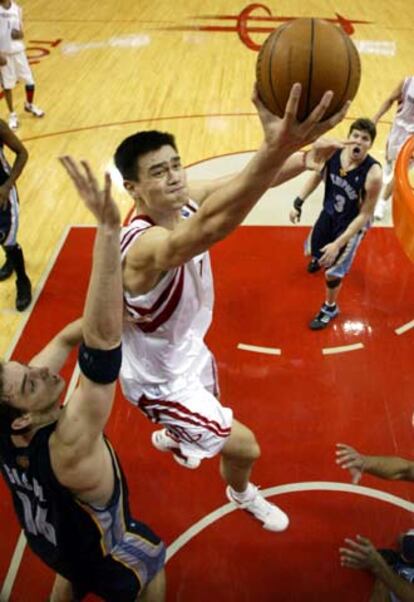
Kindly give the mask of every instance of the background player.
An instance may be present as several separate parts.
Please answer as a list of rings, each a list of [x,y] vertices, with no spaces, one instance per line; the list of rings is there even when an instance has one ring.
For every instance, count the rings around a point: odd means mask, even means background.
[[[394,103],[398,105],[396,114],[393,120],[386,145],[386,162],[384,175],[388,180],[385,185],[375,208],[374,217],[378,220],[382,220],[384,216],[388,201],[390,199],[393,189],[394,176],[393,174],[395,161],[400,149],[408,137],[414,134],[414,76],[404,78],[387,98],[373,118],[376,125],[383,115],[391,108]]]
[[[30,305],[32,297],[31,292],[31,282],[26,272],[23,251],[17,241],[17,236],[19,221],[19,201],[17,189],[15,183],[22,172],[28,158],[28,152],[23,144],[10,129],[4,121],[0,119],[0,243],[6,254],[6,261],[0,269],[0,281],[7,279],[15,272],[17,293],[16,298],[16,307],[18,311],[23,311]],[[12,167],[8,163],[4,154],[5,147],[9,149],[16,155]]]
[[[18,81],[25,81],[25,88],[26,100],[24,104],[24,110],[36,117],[44,117],[44,111],[35,105],[33,103],[35,88],[35,84],[32,72],[26,55],[25,48],[22,15],[22,10],[20,6],[11,0],[0,0],[0,50],[2,54],[6,59],[6,63],[0,66],[1,80],[7,106],[9,110],[9,114],[8,123],[10,128],[17,129],[19,126],[19,121],[16,113],[14,109],[13,98],[13,91]]]
[[[16,513],[32,551],[58,574],[50,601],[81,600],[88,593],[94,593],[109,602],[135,602],[140,591],[145,601],[158,602],[164,601],[164,546],[158,537],[146,526],[134,520],[129,513],[127,486],[114,451],[102,433],[111,411],[116,381],[121,363],[122,291],[119,246],[120,212],[111,197],[110,180],[106,175],[104,190],[100,190],[86,162],[82,172],[70,158],[66,156],[62,161],[87,206],[97,219],[98,225],[94,251],[92,271],[82,320],[69,325],[60,333],[27,365],[14,361],[0,364],[0,464],[3,476],[11,492]],[[61,410],[59,399],[65,384],[58,374],[72,348],[82,337],[84,341],[79,350],[80,381],[67,405]]]
[[[358,247],[369,225],[381,187],[382,177],[381,165],[368,152],[376,138],[376,129],[374,123],[367,119],[360,118],[351,124],[347,140],[353,142],[339,150],[329,159],[321,172],[312,174],[297,198],[289,215],[291,223],[296,223],[300,221],[303,203],[324,179],[325,186],[323,208],[306,242],[306,254],[311,255],[312,259],[308,266],[308,272],[318,271],[321,267],[325,267],[325,301],[318,313],[308,326],[313,330],[319,330],[325,328],[340,313],[336,303],[343,279],[350,269]]]
[[[171,135],[158,132],[141,132],[124,140],[116,151],[115,162],[124,179],[124,185],[134,200],[138,215],[123,232],[121,241],[125,305],[129,318],[125,323],[123,336],[124,354],[121,377],[124,394],[152,420],[167,427],[154,433],[151,441],[160,451],[171,451],[178,462],[190,468],[196,468],[202,459],[221,454],[221,474],[227,484],[226,495],[240,507],[252,513],[267,529],[278,531],[287,528],[288,518],[282,511],[265,500],[249,480],[253,464],[261,453],[253,432],[233,418],[232,410],[219,404],[215,361],[203,340],[212,318],[213,290],[208,248],[235,230],[268,187],[299,173],[305,168],[306,156],[301,153],[289,157],[296,150],[319,136],[342,119],[347,107],[327,122],[320,121],[331,99],[331,93],[325,94],[320,104],[306,121],[299,123],[296,116],[301,86],[294,85],[282,120],[267,110],[256,95],[254,99],[264,131],[264,143],[241,173],[213,181],[194,183],[187,188],[185,175],[174,139]]]

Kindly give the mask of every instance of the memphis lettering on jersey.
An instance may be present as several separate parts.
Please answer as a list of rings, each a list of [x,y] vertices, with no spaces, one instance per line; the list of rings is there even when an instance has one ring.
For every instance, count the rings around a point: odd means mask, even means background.
[[[27,477],[26,472],[20,475],[16,468],[11,468],[4,464],[3,466],[10,482],[14,486],[14,490],[22,505],[23,510],[25,527],[27,532],[35,536],[43,536],[50,543],[56,546],[57,542],[55,529],[51,524],[47,522],[47,507],[44,506],[46,502],[42,487],[33,476],[32,484]],[[20,489],[31,492],[29,495]]]
[[[352,186],[345,179],[340,176],[336,174],[330,173],[330,177],[333,184],[338,187],[342,189],[346,194],[350,200],[354,200],[358,199],[358,194]]]

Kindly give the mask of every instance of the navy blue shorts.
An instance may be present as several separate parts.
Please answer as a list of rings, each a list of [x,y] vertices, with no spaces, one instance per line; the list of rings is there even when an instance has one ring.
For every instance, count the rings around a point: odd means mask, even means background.
[[[160,538],[146,525],[132,519],[128,526],[128,540],[121,544],[95,566],[88,566],[87,571],[84,575],[78,575],[76,579],[68,578],[71,582],[74,591],[75,599],[79,602],[85,598],[87,594],[94,594],[100,597],[106,602],[136,602],[139,594],[163,567],[165,563],[166,549]],[[133,560],[129,563],[125,562],[125,553]]]
[[[14,246],[17,242],[17,234],[19,219],[19,207],[17,193],[15,188],[12,188],[9,201],[4,209],[0,209],[0,245],[5,246]]]
[[[309,239],[310,247],[310,255],[318,260],[322,255],[321,249],[328,244],[335,240],[345,231],[347,226],[338,227],[335,219],[326,212],[322,211],[317,220],[310,234],[310,241]],[[344,252],[342,248],[340,252]]]
[[[349,227],[342,224],[338,224],[335,219],[323,210],[318,218],[305,243],[305,253],[319,260],[323,253],[321,249],[328,244],[334,241]],[[333,264],[326,269],[326,275],[338,278],[342,278],[348,273],[355,258],[357,250],[366,232],[367,226],[354,235],[340,250]]]

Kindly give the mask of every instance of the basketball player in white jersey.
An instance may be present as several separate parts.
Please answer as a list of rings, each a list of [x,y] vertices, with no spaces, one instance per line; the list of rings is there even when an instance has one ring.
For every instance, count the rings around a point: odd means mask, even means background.
[[[254,99],[264,131],[264,142],[247,166],[237,175],[187,185],[185,173],[172,135],[154,131],[141,132],[123,140],[115,153],[115,163],[124,178],[124,185],[135,202],[137,215],[121,233],[125,313],[121,383],[125,396],[152,420],[165,428],[152,433],[152,442],[159,451],[171,452],[179,463],[189,468],[197,468],[202,459],[221,454],[221,474],[228,486],[226,492],[229,499],[255,516],[270,531],[283,531],[290,521],[284,512],[264,499],[249,479],[253,464],[261,452],[253,433],[234,418],[232,410],[219,404],[215,360],[203,340],[211,322],[213,306],[213,286],[208,249],[216,242],[224,238],[240,224],[268,187],[289,179],[317,161],[324,161],[327,148],[317,146],[308,153],[293,153],[331,128],[343,118],[346,108],[329,120],[321,121],[332,96],[328,91],[308,120],[299,123],[296,117],[301,88],[298,83],[292,88],[283,120],[270,113],[255,95]]]
[[[379,220],[383,219],[388,202],[393,190],[394,179],[393,174],[394,164],[400,149],[408,137],[414,134],[414,76],[410,76],[403,79],[381,106],[373,118],[375,125],[381,118],[392,106],[395,102],[399,104],[391,127],[386,146],[386,163],[384,171],[384,175],[387,179],[381,195],[377,203],[374,214],[375,219]]]
[[[13,96],[12,91],[18,81],[23,81],[25,84],[26,101],[24,105],[24,110],[36,117],[43,117],[44,111],[32,103],[35,90],[35,84],[32,72],[26,55],[25,48],[22,15],[22,10],[20,6],[11,0],[0,0],[0,51],[6,59],[6,64],[0,66],[1,81],[6,101],[9,111],[8,123],[10,128],[17,129],[19,125],[19,121],[13,105]]]

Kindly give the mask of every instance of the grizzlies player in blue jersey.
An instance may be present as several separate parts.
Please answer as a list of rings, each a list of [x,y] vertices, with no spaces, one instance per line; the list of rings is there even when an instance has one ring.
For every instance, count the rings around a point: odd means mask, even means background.
[[[15,271],[17,292],[16,301],[16,307],[18,311],[23,311],[31,304],[31,282],[26,273],[23,252],[17,241],[17,235],[19,219],[19,201],[15,182],[22,172],[28,158],[28,151],[4,121],[0,119],[0,243],[6,254],[6,261],[0,270],[0,281],[8,278]],[[4,152],[5,147],[9,149],[16,155],[12,167],[8,164]]]
[[[314,272],[323,267],[325,271],[326,299],[319,312],[309,325],[312,330],[324,329],[340,312],[336,303],[343,279],[350,269],[358,247],[370,224],[374,210],[382,186],[382,167],[368,152],[376,137],[375,124],[368,119],[360,118],[351,124],[348,136],[348,142],[344,148],[335,152],[327,162],[320,173],[314,173],[294,202],[294,206],[290,213],[290,220],[294,223],[299,222],[304,201],[316,188],[323,179],[325,183],[325,190],[322,210],[307,240],[306,251],[313,257],[307,268],[309,272]]]
[[[145,525],[133,519],[129,511],[127,486],[117,457],[103,432],[111,411],[121,359],[122,303],[121,267],[119,246],[120,214],[111,196],[109,175],[101,191],[87,164],[81,170],[70,157],[61,159],[87,206],[97,219],[98,224],[90,282],[82,319],[70,324],[60,333],[27,365],[14,361],[0,364],[0,468],[10,491],[18,518],[32,551],[57,573],[50,601],[55,602],[81,601],[90,592],[109,602],[135,602],[138,598],[147,602],[162,602],[165,598],[164,570],[165,548],[161,540]],[[59,399],[65,385],[58,373],[71,349],[83,339],[79,351],[80,380],[67,404],[61,409]]]

